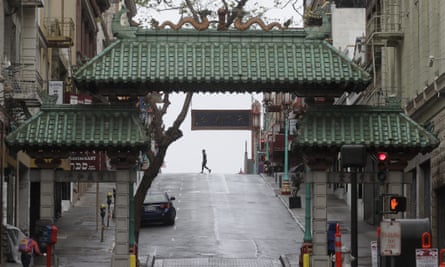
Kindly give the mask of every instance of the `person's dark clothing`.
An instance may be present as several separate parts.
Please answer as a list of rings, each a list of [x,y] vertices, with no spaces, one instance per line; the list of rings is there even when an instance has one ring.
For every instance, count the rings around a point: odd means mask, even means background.
[[[207,156],[205,150],[202,150],[202,169],[201,173],[203,173],[204,169],[206,169],[210,172],[208,173],[211,173],[211,168],[210,170],[207,166]]]
[[[21,258],[22,266],[25,267],[29,267],[31,262],[32,255],[31,254],[22,252],[21,254]]]

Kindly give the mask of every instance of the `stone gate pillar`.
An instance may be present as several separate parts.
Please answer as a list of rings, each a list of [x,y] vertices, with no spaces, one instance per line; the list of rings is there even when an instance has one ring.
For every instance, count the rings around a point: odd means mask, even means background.
[[[328,249],[327,244],[327,170],[316,170],[311,172],[312,180],[313,193],[312,198],[312,212],[313,216],[312,221],[312,227],[313,231],[312,236],[312,266],[329,266],[329,257],[327,254]]]
[[[55,216],[54,212],[55,212],[54,188],[55,174],[54,169],[41,169],[40,172],[40,220],[51,221],[53,224]]]
[[[329,151],[309,151],[304,155],[307,165],[311,169],[308,173],[308,180],[312,185],[312,194],[311,199],[312,205],[311,209],[312,213],[311,223],[312,221],[312,249],[311,266],[329,266],[330,262],[329,261],[327,242],[327,193],[328,171],[333,168],[333,163],[337,157],[337,153]]]
[[[116,189],[115,212],[115,246],[113,255],[112,260],[112,267],[129,267],[129,218],[130,214],[129,212],[130,208],[129,194],[130,190],[129,189],[131,178],[131,171],[127,170],[117,170],[116,173]]]

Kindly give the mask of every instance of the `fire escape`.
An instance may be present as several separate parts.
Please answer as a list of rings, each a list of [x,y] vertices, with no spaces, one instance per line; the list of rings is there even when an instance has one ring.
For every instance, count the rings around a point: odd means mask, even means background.
[[[368,104],[380,105],[384,103],[387,96],[399,91],[390,81],[390,77],[387,54],[396,49],[403,38],[401,10],[400,7],[400,0],[375,0],[370,2],[367,9],[366,43],[368,52],[367,57],[374,76],[373,82],[365,92],[364,91],[362,102]]]
[[[36,49],[36,44],[38,39],[36,29],[34,22],[35,20],[34,9],[44,7],[45,0],[11,0],[8,4],[21,15],[18,17],[21,19],[20,24],[22,27],[20,44],[11,43],[19,52],[19,58],[12,61],[5,60],[2,74],[5,78],[5,86],[1,101],[4,106],[4,111],[13,125],[17,126],[25,120],[31,117],[34,112],[40,107],[40,102],[37,94],[43,89],[43,80],[37,68]],[[12,37],[17,33],[14,30]]]

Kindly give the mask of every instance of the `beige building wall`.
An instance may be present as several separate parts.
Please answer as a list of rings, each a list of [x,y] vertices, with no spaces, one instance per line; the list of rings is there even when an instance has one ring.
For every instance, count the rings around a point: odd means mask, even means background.
[[[393,68],[388,64],[386,71],[395,71],[400,68],[400,88],[402,104],[407,114],[421,125],[429,125],[433,132],[443,141],[445,137],[445,28],[445,1],[420,1],[410,0],[401,2],[402,29],[404,33],[404,38],[396,52],[400,54],[398,65],[396,60]],[[417,209],[416,218],[430,217],[431,221],[433,246],[443,245],[444,233],[438,225],[443,218],[441,214],[445,208],[437,199],[445,197],[439,195],[437,190],[445,185],[444,171],[441,166],[445,159],[444,144],[442,143],[432,153],[425,155],[420,155],[411,161],[406,171],[411,171],[418,174],[416,179],[417,187]],[[430,160],[431,174],[426,177],[421,174],[428,160]],[[428,199],[421,197],[422,190],[429,187],[431,192]]]
[[[431,68],[429,65],[429,56],[433,56],[436,58],[445,58],[445,1],[412,1],[401,1],[402,5],[402,25],[404,33],[404,39],[401,46],[401,69],[402,77],[401,81],[402,95],[402,100],[405,104],[410,101],[432,83],[436,75],[444,72],[445,60],[436,60]]]

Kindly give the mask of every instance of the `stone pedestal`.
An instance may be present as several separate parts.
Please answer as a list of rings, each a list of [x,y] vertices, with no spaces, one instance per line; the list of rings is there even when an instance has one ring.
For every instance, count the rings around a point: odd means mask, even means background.
[[[116,189],[115,212],[115,245],[111,267],[129,267],[129,206],[130,205],[129,200],[130,194],[129,196],[130,177],[131,173],[127,170],[117,170],[116,173]]]
[[[55,174],[54,169],[41,169],[40,172],[40,220],[53,222],[55,216],[54,215],[55,206],[54,199],[54,186]]]
[[[327,172],[323,170],[324,171],[313,171],[312,174],[313,194],[312,197],[313,201],[312,210],[313,217],[312,218],[313,231],[312,236],[312,251],[313,255],[312,260],[312,266],[328,266],[329,262],[329,258],[327,255],[328,248],[327,247]]]

